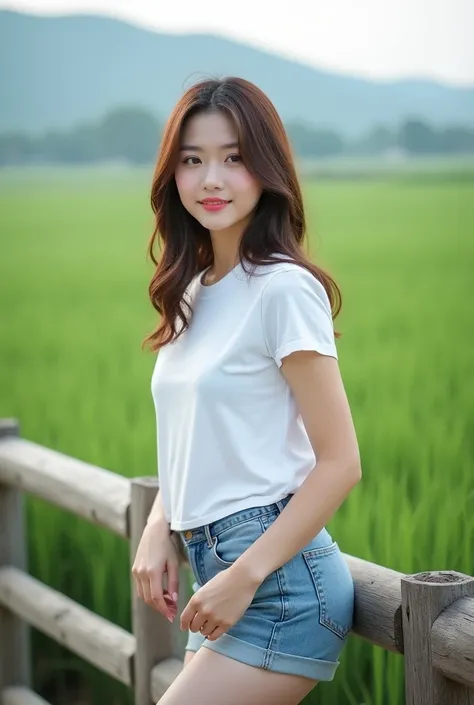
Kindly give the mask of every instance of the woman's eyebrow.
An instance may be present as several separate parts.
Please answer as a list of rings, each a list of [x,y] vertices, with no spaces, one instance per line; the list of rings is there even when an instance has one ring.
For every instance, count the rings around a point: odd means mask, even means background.
[[[180,147],[180,151],[193,151],[200,152],[204,151],[203,148],[195,145],[183,145]],[[231,142],[233,143],[229,143],[221,145],[220,148],[222,150],[234,148],[238,148],[238,146],[239,146],[237,142]]]

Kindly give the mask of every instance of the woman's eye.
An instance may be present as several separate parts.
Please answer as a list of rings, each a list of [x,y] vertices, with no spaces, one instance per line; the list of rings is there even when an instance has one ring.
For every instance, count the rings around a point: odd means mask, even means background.
[[[184,164],[190,164],[194,165],[199,163],[200,161],[201,160],[197,157],[193,156],[188,156],[190,157],[186,157],[183,161]]]
[[[231,155],[226,159],[231,160],[232,163],[237,163],[241,161],[241,156],[237,154],[233,154],[235,155]]]

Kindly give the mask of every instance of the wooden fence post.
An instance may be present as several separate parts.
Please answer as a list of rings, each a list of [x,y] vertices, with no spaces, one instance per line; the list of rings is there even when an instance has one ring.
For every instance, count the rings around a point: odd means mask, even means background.
[[[31,674],[30,649],[30,631],[28,625],[22,620],[0,606],[0,691],[10,685],[16,685],[29,686]],[[9,565],[27,571],[27,556],[22,492],[15,488],[0,484],[0,566]],[[0,419],[0,444],[6,437],[19,435],[19,423],[13,419]]]
[[[179,630],[179,609],[183,607],[183,598],[188,590],[183,580],[183,571],[181,571],[180,582],[180,603],[178,607],[178,614],[173,623],[169,623],[164,616],[151,608],[142,600],[138,597],[134,583],[132,581],[132,618],[133,630],[136,640],[136,652],[134,662],[134,683],[135,705],[154,705],[151,696],[151,670],[161,661],[168,658],[183,658],[183,640],[187,637]],[[158,489],[158,480],[150,477],[134,478],[131,484],[130,535],[131,565],[135,559],[136,551]]]
[[[465,686],[447,678],[434,668],[432,658],[432,643],[431,638],[432,626],[440,614],[458,599],[465,597],[474,597],[474,578],[452,571],[434,571],[405,576],[401,579],[402,613],[405,665],[405,685],[406,705],[472,705],[474,701],[472,690]]]

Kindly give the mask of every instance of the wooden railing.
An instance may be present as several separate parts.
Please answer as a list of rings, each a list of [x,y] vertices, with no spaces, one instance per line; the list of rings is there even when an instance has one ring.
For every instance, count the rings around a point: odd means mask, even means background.
[[[19,438],[17,421],[0,419],[0,701],[2,705],[48,705],[30,687],[30,651],[28,625],[34,626],[94,665],[133,689],[135,705],[150,705],[157,702],[182,669],[185,635],[180,632],[177,619],[173,625],[140,600],[132,589],[132,634],[106,620],[27,574],[22,493],[31,493],[104,527],[130,540],[130,556],[132,561],[158,487],[156,478],[129,479]],[[474,705],[474,578],[451,571],[429,572],[410,576],[345,554],[355,582],[356,604],[353,634],[385,649],[404,655],[406,692],[406,705]],[[183,557],[181,585],[186,585],[188,568]],[[179,608],[183,608],[190,596],[182,589]]]

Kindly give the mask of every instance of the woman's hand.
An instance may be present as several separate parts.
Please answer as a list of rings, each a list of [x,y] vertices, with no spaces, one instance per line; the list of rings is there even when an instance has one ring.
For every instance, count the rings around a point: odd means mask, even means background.
[[[167,524],[150,523],[146,525],[139,544],[132,569],[138,595],[149,605],[162,614],[171,622],[177,614],[177,606],[179,587],[179,557],[175,546],[171,538]],[[167,588],[164,590],[163,579],[167,574]]]
[[[210,580],[195,593],[188,603],[181,616],[181,629],[200,633],[213,642],[234,625],[243,615],[251,603],[259,585],[242,571],[232,567],[220,573]]]

